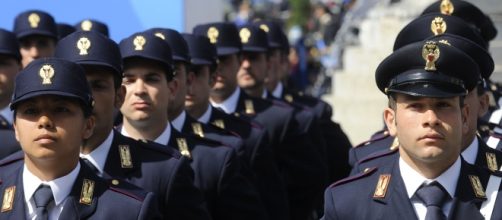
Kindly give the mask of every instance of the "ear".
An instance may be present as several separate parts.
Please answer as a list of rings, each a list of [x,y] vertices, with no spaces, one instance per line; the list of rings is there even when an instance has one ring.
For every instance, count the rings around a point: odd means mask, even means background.
[[[20,140],[17,127],[16,120],[17,119],[14,119],[13,124],[14,131],[15,133],[15,137],[18,142],[20,142]]]
[[[487,92],[485,92],[480,96],[478,96],[479,104],[478,118],[483,116],[488,112],[489,104],[490,103],[489,96]]]
[[[95,117],[93,116],[91,116],[85,119],[85,121],[84,126],[82,132],[82,139],[88,139],[93,133],[95,125]]]
[[[395,137],[397,134],[396,121],[396,117],[395,119],[396,114],[394,110],[388,107],[386,109],[385,107],[383,114],[385,123],[389,131],[390,135]]]
[[[215,84],[217,79],[217,73],[215,72],[211,72],[209,75],[209,82],[208,82],[211,89]]]
[[[117,109],[120,109],[125,99],[126,90],[125,86],[121,85],[115,92],[116,92],[115,97],[114,104]]]
[[[168,97],[169,101],[173,101],[175,99],[177,92],[178,94],[179,88],[179,79],[175,77],[172,80],[167,83],[170,94]]]
[[[464,105],[461,109],[462,113],[461,115],[462,125],[462,133],[463,135],[467,134],[469,130],[469,126],[468,119],[470,112],[469,105],[465,104]]]
[[[192,86],[195,79],[195,73],[192,71],[188,71],[187,74],[187,81],[186,85],[187,89],[187,94],[191,94],[192,90]]]

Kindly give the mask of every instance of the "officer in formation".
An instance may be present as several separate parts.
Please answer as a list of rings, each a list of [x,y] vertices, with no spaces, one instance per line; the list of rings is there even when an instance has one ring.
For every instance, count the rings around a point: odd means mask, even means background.
[[[108,219],[112,215],[120,218],[179,219],[317,219],[322,211],[322,192],[329,182],[347,176],[347,148],[350,144],[341,130],[330,120],[332,107],[316,99],[288,91],[280,81],[284,80],[288,67],[286,57],[290,47],[279,25],[270,33],[267,25],[256,23],[239,28],[230,23],[210,23],[197,26],[192,33],[183,35],[171,29],[155,28],[133,34],[118,44],[109,39],[109,29],[105,23],[91,19],[85,19],[75,25],[57,24],[51,15],[43,11],[31,10],[20,14],[15,18],[13,33],[0,30],[0,58],[10,65],[5,89],[0,95],[8,97],[1,109],[2,131],[9,131],[12,142],[23,150],[0,161],[1,190],[3,202],[0,218],[18,218],[22,215],[46,219],[69,218],[87,218]],[[53,139],[67,135],[64,148],[77,147],[71,152],[46,161],[30,157],[28,137],[39,133],[18,130],[16,117],[35,114],[28,111],[17,111],[26,101],[37,115],[38,129],[50,130],[42,135],[46,143],[38,143],[39,148],[47,149],[46,145],[55,145]],[[58,120],[65,119],[56,115],[74,118],[63,120],[66,132],[51,137],[50,132],[58,132]],[[39,185],[48,205],[39,205],[36,193]],[[2,151],[9,146],[9,139],[1,135]],[[31,94],[20,101],[16,99],[19,90]],[[16,83],[15,93],[13,77],[24,67]],[[61,179],[68,189],[62,193],[60,189]],[[331,138],[331,133],[346,138],[338,140]],[[118,110],[121,123],[114,127]],[[82,112],[82,120],[76,120],[78,109]],[[25,184],[22,178],[30,178],[30,184]],[[98,202],[114,206],[100,206]],[[319,122],[326,119],[332,123]]]

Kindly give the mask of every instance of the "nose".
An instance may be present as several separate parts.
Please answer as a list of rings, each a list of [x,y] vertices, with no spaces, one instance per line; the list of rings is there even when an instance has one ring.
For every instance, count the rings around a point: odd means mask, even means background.
[[[244,57],[241,62],[241,67],[246,68],[246,69],[250,67],[250,61],[248,57]]]
[[[186,84],[187,90],[187,94],[192,94],[193,84],[193,82],[195,78],[195,73],[191,71],[189,72],[188,72]]]
[[[38,121],[38,128],[41,129],[49,129],[54,127],[52,120],[48,117],[48,116],[44,115],[40,117]]]
[[[38,59],[40,55],[39,50],[36,45],[32,45],[29,50],[29,52],[30,56],[34,59]]]
[[[437,115],[437,113],[433,110],[430,109],[425,112],[425,116],[424,126],[430,127],[434,127],[439,125],[440,124],[440,120]]]
[[[133,91],[135,95],[141,95],[146,93],[146,88],[145,83],[142,79],[138,79],[134,82]]]

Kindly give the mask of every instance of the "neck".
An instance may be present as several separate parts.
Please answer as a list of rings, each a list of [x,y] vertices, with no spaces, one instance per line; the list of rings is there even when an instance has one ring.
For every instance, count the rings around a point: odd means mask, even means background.
[[[8,107],[9,103],[10,103],[10,99],[1,100],[0,98],[0,110],[4,108]]]
[[[269,92],[273,92],[277,87],[279,84],[279,83],[280,82],[276,81],[273,83],[267,83],[266,86],[267,84],[267,89]]]
[[[191,116],[196,119],[200,118],[207,110],[209,106],[209,102],[208,100],[206,101],[205,99],[205,103],[201,103],[201,105],[197,107],[191,108],[187,108],[187,113]]]
[[[237,87],[232,88],[234,89],[228,89],[226,92],[225,90],[219,91],[211,90],[210,95],[210,100],[216,103],[221,103],[228,99],[233,93],[237,88]]]
[[[167,125],[167,119],[161,119],[157,120],[153,123],[140,123],[132,121],[126,120],[128,119],[124,117],[123,122],[123,127],[130,136],[131,138],[136,139],[144,139],[152,141],[154,140],[162,134]]]
[[[184,108],[180,108],[172,109],[170,108],[168,112],[168,120],[171,121],[177,118],[184,110]]]
[[[113,128],[112,129],[113,125],[106,130],[101,131],[101,132],[95,130],[92,136],[88,139],[84,141],[80,149],[81,153],[85,154],[89,154],[101,145],[108,137]]]
[[[400,152],[399,152],[402,159],[413,169],[419,173],[423,176],[428,179],[434,179],[441,175],[443,173],[449,168],[453,165],[457,158],[454,158],[446,160],[446,158],[443,160],[437,160],[433,162],[427,161],[422,161],[417,159],[413,159],[403,152],[402,148],[400,148]]]
[[[476,137],[476,133],[472,134],[469,134],[463,137],[462,144],[462,151],[463,151],[469,147],[472,142],[473,142]]]
[[[262,98],[262,96],[264,91],[264,87],[262,86],[256,86],[256,87],[245,89],[243,89],[245,93],[252,97],[258,98]]]
[[[25,164],[28,170],[36,176],[43,181],[50,181],[64,176],[70,173],[77,165],[79,156],[76,153],[75,157],[67,158],[59,158],[56,160],[38,160],[36,159],[32,160],[29,156],[25,154]]]

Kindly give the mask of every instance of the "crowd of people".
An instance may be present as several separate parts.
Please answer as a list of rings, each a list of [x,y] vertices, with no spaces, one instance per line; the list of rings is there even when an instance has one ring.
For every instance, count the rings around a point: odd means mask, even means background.
[[[460,0],[443,0],[428,7],[423,14],[408,24],[397,36],[392,54],[382,61],[375,74],[376,84],[390,102],[383,115],[386,127],[365,143],[353,147],[340,126],[332,120],[332,109],[329,103],[289,88],[287,83],[291,70],[290,56],[291,46],[281,24],[266,20],[257,20],[237,25],[231,22],[213,22],[196,25],[188,34],[165,27],[140,30],[117,43],[109,38],[108,25],[96,20],[83,20],[74,26],[57,24],[52,15],[40,10],[25,11],[16,16],[12,31],[0,29],[0,194],[1,202],[0,219],[257,219],[309,220],[319,219],[502,219],[500,195],[502,155],[502,112],[495,103],[491,105],[489,96],[500,97],[495,85],[488,80],[494,69],[494,62],[487,50],[497,31],[490,19],[474,5]]]

